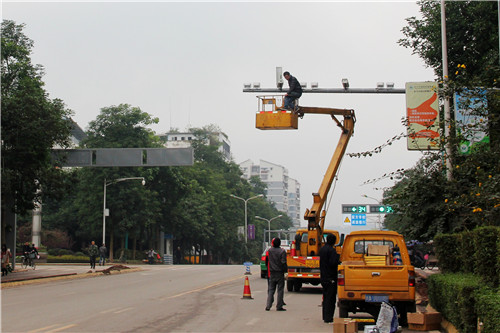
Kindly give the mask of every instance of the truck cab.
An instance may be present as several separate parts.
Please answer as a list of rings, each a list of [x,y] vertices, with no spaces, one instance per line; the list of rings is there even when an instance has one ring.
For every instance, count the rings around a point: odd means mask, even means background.
[[[304,283],[310,284],[315,286],[320,284],[320,277],[319,254],[309,250],[308,246],[309,242],[309,236],[308,229],[302,228],[296,231],[294,244],[295,248],[295,254],[290,251],[287,252],[287,260],[288,272],[286,280],[287,289],[289,292],[294,291],[298,292]],[[326,244],[326,238],[329,234],[333,234],[339,243],[339,235],[338,231],[325,229],[322,234],[322,244]],[[341,249],[340,244],[336,248],[337,252],[340,254]]]

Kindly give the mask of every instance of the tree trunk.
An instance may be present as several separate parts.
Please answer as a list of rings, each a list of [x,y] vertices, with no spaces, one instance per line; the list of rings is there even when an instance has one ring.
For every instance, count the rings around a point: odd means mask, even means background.
[[[133,244],[133,250],[132,259],[135,260],[136,260],[136,250],[137,242],[137,238],[135,235],[132,240]]]
[[[112,262],[113,262],[114,257],[113,256],[114,250],[113,252],[114,242],[113,224],[114,223],[110,223],[110,236],[109,253],[109,261]]]

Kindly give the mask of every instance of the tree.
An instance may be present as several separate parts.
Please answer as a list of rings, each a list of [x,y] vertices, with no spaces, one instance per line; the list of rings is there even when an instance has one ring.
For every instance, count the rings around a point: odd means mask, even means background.
[[[447,138],[443,138],[443,143],[449,139],[454,148],[453,180],[448,181],[443,178],[443,165],[440,153],[429,153],[412,169],[401,172],[400,178],[394,187],[384,193],[384,203],[391,204],[397,207],[396,214],[386,216],[386,226],[399,231],[412,238],[426,240],[441,232],[446,233],[472,229],[482,225],[499,225],[500,211],[500,182],[499,175],[500,144],[498,135],[499,117],[499,96],[492,88],[497,88],[500,70],[498,64],[498,8],[495,2],[460,1],[446,3],[446,17],[448,48],[448,57],[451,71],[448,79],[449,89],[440,93],[452,97],[454,92],[477,91],[476,87],[488,90],[488,104],[486,108],[471,103],[470,108],[473,114],[487,116],[489,127],[479,122],[471,126],[470,130],[485,130],[491,137],[491,143],[481,147],[468,155],[461,155],[456,148],[460,140],[460,136]],[[427,1],[418,1],[423,19],[407,18],[409,25],[402,30],[406,38],[399,41],[400,45],[411,48],[434,70],[437,76],[442,77],[441,50],[441,31],[440,2]],[[459,125],[455,122],[451,124],[452,129]]]
[[[498,78],[498,62],[499,58],[498,41],[498,3],[491,1],[446,1],[446,21],[447,37],[448,59],[450,71],[449,76],[450,80],[454,80],[461,74],[463,82],[478,77],[484,78],[488,82],[488,86],[492,85],[491,74],[493,79]],[[411,49],[430,67],[434,69],[436,76],[442,78],[441,12],[441,6],[440,1],[422,0],[417,2],[420,7],[420,12],[423,18],[411,17],[407,19],[408,25],[401,30],[406,38],[398,40],[400,45]],[[467,69],[466,75],[461,71],[454,71],[453,68],[463,68],[459,65],[465,65]]]
[[[155,196],[155,192],[149,189],[150,184],[149,180],[153,179],[156,168],[84,168],[76,171],[72,176],[72,186],[68,192],[66,204],[59,202],[50,201],[46,206],[46,219],[49,226],[61,228],[62,218],[65,225],[72,229],[65,229],[80,242],[79,246],[84,246],[91,240],[100,240],[102,236],[103,211],[103,200],[104,180],[107,184],[106,206],[110,211],[110,215],[106,219],[106,230],[109,237],[109,243],[110,257],[113,258],[115,247],[115,235],[121,239],[120,247],[123,249],[128,236],[132,237],[134,249],[137,239],[141,239],[143,233],[149,232],[150,236],[153,232],[152,228],[159,219],[159,203]],[[102,108],[100,113],[94,121],[90,122],[86,140],[81,144],[89,148],[118,148],[159,147],[159,139],[148,126],[159,121],[137,108],[126,104]],[[123,182],[112,182],[118,178],[145,177],[147,186],[142,186],[140,180],[131,180]]]
[[[52,169],[50,156],[52,147],[58,145],[63,147],[68,145],[71,125],[70,117],[71,113],[64,105],[62,101],[57,99],[51,101],[43,87],[43,67],[39,65],[32,65],[30,55],[32,51],[33,43],[23,32],[24,25],[18,25],[11,21],[5,19],[2,23],[1,42],[1,99],[2,119],[1,128],[2,150],[2,211],[8,209],[23,212],[34,208],[34,202],[40,202],[41,189],[49,188],[54,181],[60,176],[60,171]]]

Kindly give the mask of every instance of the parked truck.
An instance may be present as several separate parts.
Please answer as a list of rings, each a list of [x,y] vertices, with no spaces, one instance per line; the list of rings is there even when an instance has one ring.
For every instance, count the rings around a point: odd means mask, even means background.
[[[345,237],[341,253],[341,263],[338,267],[338,296],[339,316],[346,319],[350,313],[367,312],[376,317],[379,311],[381,302],[389,302],[395,306],[400,317],[400,324],[405,325],[407,321],[407,312],[416,312],[415,295],[415,270],[411,263],[403,236],[393,231],[385,231],[368,230],[364,231],[354,231]]]

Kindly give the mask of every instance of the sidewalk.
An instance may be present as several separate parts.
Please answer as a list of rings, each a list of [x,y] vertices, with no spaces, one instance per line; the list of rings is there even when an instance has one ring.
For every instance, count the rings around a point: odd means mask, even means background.
[[[105,266],[96,266],[95,271],[91,270],[89,264],[43,264],[41,263],[36,265],[36,269],[34,270],[29,267],[26,269],[22,268],[20,264],[16,264],[15,270],[7,275],[1,277],[1,283],[24,281],[42,279],[54,277],[70,276],[74,275],[91,273],[96,272],[100,272],[113,266],[114,265],[120,265],[119,263],[113,264],[108,264]],[[139,267],[136,265],[124,265],[131,268]]]

